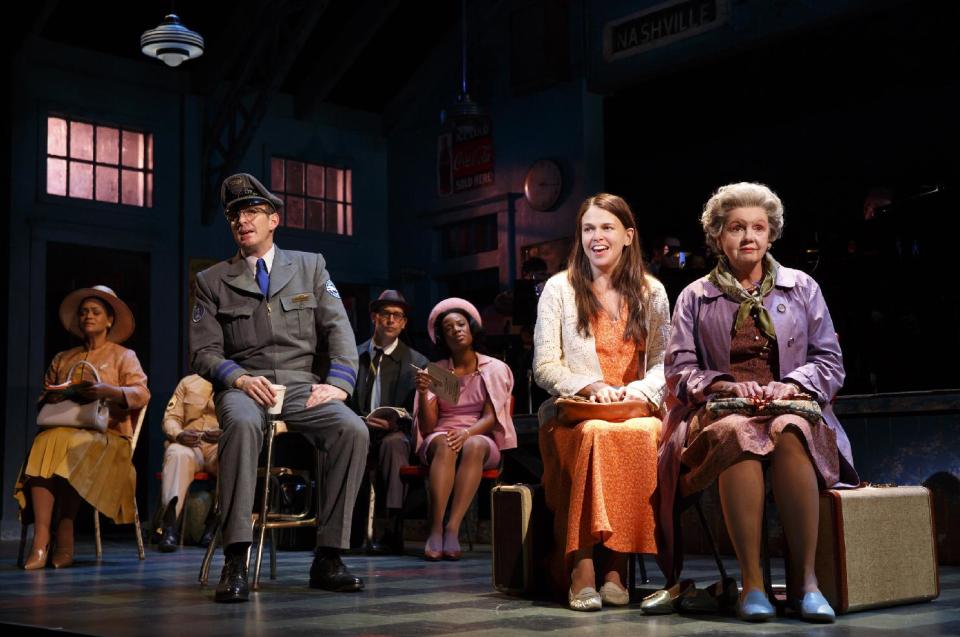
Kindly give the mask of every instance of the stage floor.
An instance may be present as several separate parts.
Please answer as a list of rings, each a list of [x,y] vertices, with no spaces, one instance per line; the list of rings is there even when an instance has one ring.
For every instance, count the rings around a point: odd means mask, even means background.
[[[747,633],[789,635],[830,634],[850,636],[883,635],[960,635],[960,567],[941,569],[942,596],[934,602],[847,615],[830,626],[814,626],[791,618],[754,626],[726,616],[644,616],[637,607],[576,614],[558,604],[514,598],[495,592],[491,587],[489,549],[480,549],[456,563],[428,563],[412,554],[401,557],[346,556],[349,567],[366,580],[365,592],[341,595],[309,589],[306,584],[311,554],[284,552],[278,554],[278,580],[263,579],[261,589],[247,604],[221,605],[212,603],[212,587],[200,588],[196,579],[203,551],[192,546],[167,556],[150,549],[144,562],[138,560],[133,542],[106,542],[103,564],[94,563],[92,541],[81,541],[77,566],[69,569],[25,572],[15,566],[16,543],[0,543],[0,624],[16,624],[58,630],[62,634],[212,637],[242,635],[454,635],[502,637],[550,631],[557,635],[580,635],[589,630],[603,635],[671,635]],[[685,574],[704,586],[718,578],[710,559],[690,559]],[[218,554],[210,573],[213,585],[218,578],[222,560]],[[651,577],[656,571],[653,560],[646,558]],[[659,589],[659,577],[644,588]]]

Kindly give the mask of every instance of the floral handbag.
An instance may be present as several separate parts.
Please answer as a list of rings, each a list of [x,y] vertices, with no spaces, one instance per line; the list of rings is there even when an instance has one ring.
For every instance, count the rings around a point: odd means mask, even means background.
[[[789,399],[771,400],[752,398],[739,397],[722,394],[717,394],[706,403],[706,410],[713,419],[719,418],[731,414],[740,414],[753,417],[760,416],[770,417],[789,414],[797,415],[813,423],[819,422],[822,417],[821,408],[811,395],[804,393],[799,393]]]

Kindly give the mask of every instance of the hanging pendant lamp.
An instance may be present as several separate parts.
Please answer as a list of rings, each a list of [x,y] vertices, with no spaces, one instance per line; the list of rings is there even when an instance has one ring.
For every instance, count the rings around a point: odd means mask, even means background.
[[[195,32],[188,29],[182,25],[178,16],[171,13],[165,17],[163,23],[157,27],[144,32],[140,38],[141,49],[144,54],[161,60],[170,67],[176,67],[186,60],[196,58],[202,55],[204,50],[204,41],[202,36]]]

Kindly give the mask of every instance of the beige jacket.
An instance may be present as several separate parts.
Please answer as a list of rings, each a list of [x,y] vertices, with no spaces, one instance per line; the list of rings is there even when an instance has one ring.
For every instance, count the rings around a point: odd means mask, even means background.
[[[577,330],[577,311],[573,287],[568,280],[567,271],[562,271],[547,281],[539,299],[534,338],[534,376],[537,383],[552,395],[571,396],[589,384],[604,381],[593,336],[583,337]],[[646,365],[642,359],[639,366],[644,378],[627,384],[628,393],[637,398],[644,398],[659,406],[665,394],[664,356],[669,334],[669,301],[664,287],[657,279],[647,276],[650,293],[643,311],[648,319],[645,353]]]
[[[211,383],[198,375],[194,374],[185,377],[179,382],[166,408],[163,421],[163,430],[169,442],[174,442],[179,434],[185,430],[195,430],[202,431],[220,429],[216,416],[213,399],[213,388]]]

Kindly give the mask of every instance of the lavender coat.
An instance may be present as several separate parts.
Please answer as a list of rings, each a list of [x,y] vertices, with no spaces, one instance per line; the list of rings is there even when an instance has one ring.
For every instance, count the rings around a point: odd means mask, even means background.
[[[685,288],[678,299],[673,316],[671,334],[665,358],[665,372],[667,383],[666,416],[658,457],[657,537],[659,563],[671,586],[678,579],[682,565],[682,554],[676,546],[675,500],[680,469],[680,456],[686,442],[689,418],[706,400],[704,390],[717,379],[733,380],[730,370],[731,329],[738,307],[704,276]],[[776,332],[781,381],[792,380],[799,384],[821,404],[824,424],[835,431],[840,459],[840,483],[828,487],[854,486],[860,482],[853,465],[849,440],[829,404],[842,385],[845,374],[839,345],[831,318],[818,284],[802,271],[779,266],[774,289],[765,297],[764,304],[772,316]]]

